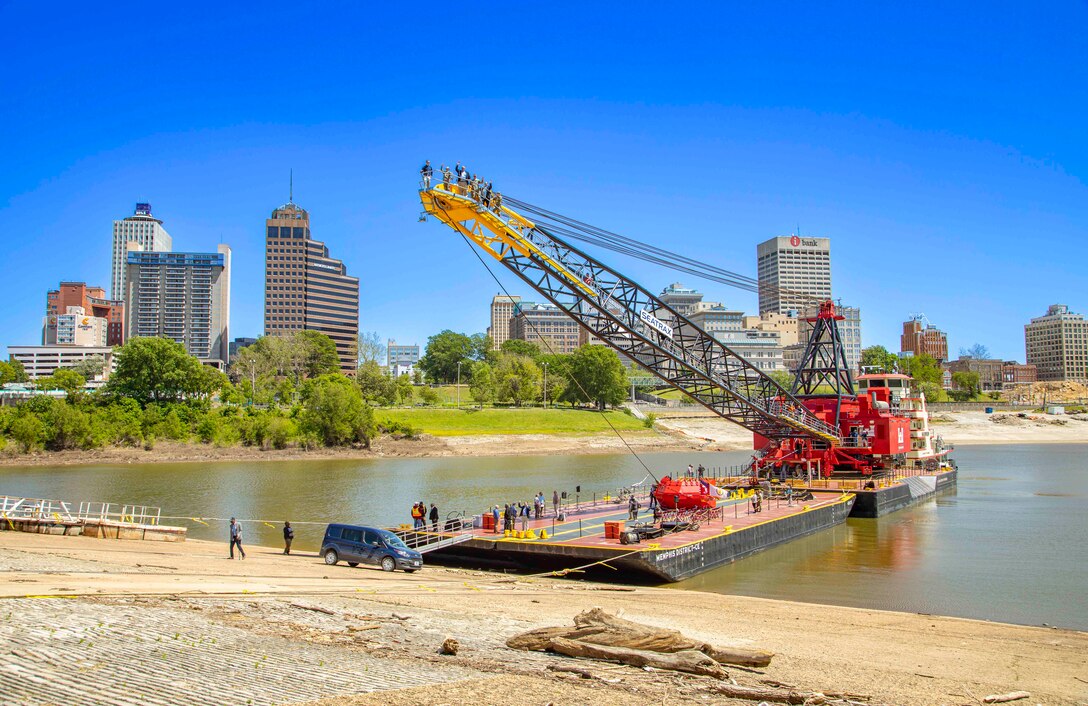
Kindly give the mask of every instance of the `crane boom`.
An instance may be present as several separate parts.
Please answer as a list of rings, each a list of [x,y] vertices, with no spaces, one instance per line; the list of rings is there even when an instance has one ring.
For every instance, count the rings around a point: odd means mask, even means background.
[[[833,447],[843,442],[837,429],[817,417],[772,378],[701,329],[644,288],[507,207],[485,208],[464,185],[441,183],[418,192],[425,212],[443,222],[493,257],[606,344],[623,353],[668,384],[681,389],[710,410],[768,439],[808,438]]]

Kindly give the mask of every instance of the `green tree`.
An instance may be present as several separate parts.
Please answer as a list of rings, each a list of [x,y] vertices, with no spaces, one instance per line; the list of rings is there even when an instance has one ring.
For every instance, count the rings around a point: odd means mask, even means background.
[[[978,372],[970,371],[958,371],[952,373],[952,381],[953,389],[965,393],[965,399],[973,399],[980,391],[980,376]]]
[[[5,384],[9,382],[28,382],[29,379],[21,362],[11,355],[6,363],[0,362],[0,384]]]
[[[471,373],[470,393],[473,401],[481,408],[495,399],[496,390],[495,377],[491,365],[485,361],[477,361],[472,364]]]
[[[187,353],[182,345],[169,339],[153,337],[139,337],[131,339],[116,350],[115,356],[117,367],[106,386],[109,393],[123,397],[129,397],[144,405],[153,402],[178,402],[186,399],[206,397],[215,391],[214,385],[217,378],[209,374],[199,360]]]
[[[400,404],[409,405],[412,403],[414,395],[414,388],[409,376],[405,374],[398,377],[395,381],[396,397]]]
[[[360,366],[367,362],[374,362],[380,364],[386,363],[386,346],[382,339],[376,331],[362,333],[357,336],[356,341],[358,364]]]
[[[88,415],[83,411],[63,400],[54,400],[45,419],[45,438],[50,449],[57,450],[67,450],[87,447],[90,443],[91,437],[91,428]]]
[[[927,354],[921,354],[900,358],[900,364],[906,374],[911,375],[917,384],[927,383],[934,384],[940,387],[943,377],[943,371],[935,359]]]
[[[560,401],[569,382],[570,356],[561,354],[545,354],[537,361],[541,368],[545,370],[544,381],[547,387],[547,395],[546,400],[550,405]],[[542,384],[542,397],[544,392]]]
[[[420,389],[420,399],[425,405],[434,406],[439,403],[439,393],[433,387],[425,386]]]
[[[501,344],[500,349],[501,352],[528,357],[536,361],[540,359],[542,354],[539,346],[532,342],[515,339],[508,339]]]
[[[372,360],[363,363],[359,368],[356,375],[356,383],[364,400],[378,405],[387,406],[395,403],[397,396],[397,383],[388,374],[384,367]]]
[[[28,453],[39,448],[45,439],[45,425],[35,414],[28,412],[19,415],[12,421],[9,431],[10,435],[20,446],[23,453]]]
[[[86,379],[81,375],[69,369],[65,369],[61,368],[54,371],[52,375],[39,378],[35,381],[36,386],[42,390],[62,390],[69,396],[82,392],[86,384]]]
[[[497,399],[504,402],[510,402],[518,406],[533,402],[541,398],[542,370],[530,357],[507,353],[500,353],[494,370],[494,374]]]
[[[864,368],[870,367],[875,368],[880,372],[889,373],[895,372],[898,368],[899,362],[899,357],[887,350],[884,346],[878,345],[873,345],[862,350],[860,365]]]
[[[586,344],[577,349],[571,356],[570,369],[571,384],[566,387],[562,399],[571,403],[592,403],[602,410],[608,405],[619,405],[625,400],[627,390],[625,370],[616,353],[605,346]]]
[[[103,356],[90,356],[65,368],[80,375],[87,381],[91,381],[103,376],[105,371],[105,362]]]
[[[340,363],[335,344],[331,337],[321,332],[310,330],[301,330],[294,333],[293,337],[293,343],[296,348],[294,355],[299,356],[303,363],[303,373],[306,378],[314,378],[322,375],[338,373],[340,369]]]
[[[774,370],[769,373],[769,376],[783,388],[787,391],[791,391],[794,380],[794,375],[784,370]]]
[[[377,429],[372,410],[364,401],[359,388],[347,378],[337,374],[328,374],[308,381],[302,391],[303,409],[300,417],[303,432],[312,434],[328,446],[338,446],[360,442],[369,448],[371,439],[376,435]]]
[[[481,358],[486,352],[480,350],[480,343],[475,338],[448,330],[445,330],[430,337],[425,348],[425,354],[418,364],[430,381],[441,382],[456,382],[459,361],[462,364],[462,373],[466,374],[467,363]]]

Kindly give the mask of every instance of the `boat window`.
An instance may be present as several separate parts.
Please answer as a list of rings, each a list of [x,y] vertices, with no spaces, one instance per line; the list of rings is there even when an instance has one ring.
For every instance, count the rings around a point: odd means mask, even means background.
[[[872,380],[869,384],[870,387],[882,388],[887,386],[885,380]]]

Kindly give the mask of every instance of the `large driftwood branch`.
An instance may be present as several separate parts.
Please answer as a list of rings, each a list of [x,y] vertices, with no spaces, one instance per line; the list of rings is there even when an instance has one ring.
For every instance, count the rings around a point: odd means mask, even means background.
[[[671,653],[662,653],[645,650],[608,646],[557,637],[551,640],[548,645],[548,650],[569,656],[614,661],[637,667],[649,667],[666,670],[678,671],[724,679],[728,676],[718,663],[701,652],[690,650]]]
[[[1030,693],[1025,691],[1015,691],[1005,694],[991,695],[984,697],[982,701],[984,704],[1001,703],[1005,703],[1018,700],[1030,698]]]
[[[620,618],[595,608],[575,616],[575,627],[554,627],[537,629],[510,638],[506,643],[511,648],[529,651],[549,649],[549,643],[556,638],[560,638],[594,644],[664,653],[674,653],[684,651],[700,651],[718,663],[754,667],[766,667],[770,662],[774,653],[757,650],[732,647],[718,647],[690,639],[678,631],[654,628]]]

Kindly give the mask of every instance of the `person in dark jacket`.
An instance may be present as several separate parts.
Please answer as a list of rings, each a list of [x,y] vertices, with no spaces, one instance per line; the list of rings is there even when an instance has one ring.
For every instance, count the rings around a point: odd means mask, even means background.
[[[438,531],[439,511],[435,504],[431,502],[429,514],[429,518],[432,524],[432,531]]]
[[[283,534],[285,548],[282,554],[289,555],[294,536],[294,531],[289,521],[284,521]]]
[[[233,516],[230,521],[229,531],[230,543],[230,558],[235,559],[234,552],[235,546],[237,546],[241,559],[245,559],[245,553],[242,544],[242,527]]]

